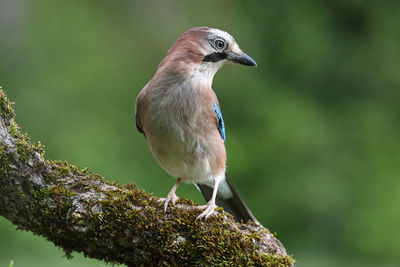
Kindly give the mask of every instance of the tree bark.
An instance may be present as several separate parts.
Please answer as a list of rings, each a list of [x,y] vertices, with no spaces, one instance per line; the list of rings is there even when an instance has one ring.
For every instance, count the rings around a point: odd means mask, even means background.
[[[263,226],[253,223],[236,223],[231,216],[220,209],[206,221],[195,219],[199,212],[196,204],[189,200],[181,199],[164,214],[162,205],[157,198],[130,184],[121,186],[85,169],[80,169],[65,162],[48,160],[43,157],[44,150],[39,143],[32,144],[27,135],[21,134],[14,120],[14,110],[0,86],[0,214],[15,224],[19,228],[42,236],[64,250],[68,256],[74,251],[81,252],[86,256],[107,262],[124,264],[128,266],[210,266],[214,265],[227,266],[293,266],[293,259],[289,256],[281,243]]]

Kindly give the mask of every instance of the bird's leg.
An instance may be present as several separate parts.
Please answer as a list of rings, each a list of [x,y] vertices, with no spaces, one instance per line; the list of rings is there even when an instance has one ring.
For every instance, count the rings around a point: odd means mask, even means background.
[[[195,219],[197,220],[202,218],[205,217],[205,220],[213,213],[215,208],[217,207],[215,203],[217,193],[219,184],[221,180],[222,179],[215,178],[214,180],[214,184],[213,193],[211,198],[207,204],[199,207],[200,209],[204,209],[204,211]]]
[[[172,202],[174,204],[178,198],[178,197],[175,193],[181,180],[181,178],[178,178],[176,181],[175,185],[172,188],[168,194],[166,198],[160,198],[160,201],[164,201],[164,213],[166,213],[169,201],[170,202]]]

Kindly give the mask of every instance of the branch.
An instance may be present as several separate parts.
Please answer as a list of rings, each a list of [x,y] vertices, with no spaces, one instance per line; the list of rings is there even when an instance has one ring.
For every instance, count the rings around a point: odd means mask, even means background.
[[[15,224],[20,229],[30,231],[45,238],[61,248],[70,256],[73,251],[82,252],[85,256],[113,263],[119,263],[131,266],[206,266],[214,265],[229,266],[292,266],[294,261],[287,255],[284,247],[266,228],[254,223],[241,224],[234,222],[233,217],[218,208],[215,216],[210,217],[207,221],[195,219],[199,212],[196,204],[189,200],[182,199],[164,215],[162,205],[158,198],[146,193],[132,184],[121,186],[85,169],[80,169],[65,162],[48,160],[43,157],[44,151],[40,143],[32,144],[27,135],[21,134],[14,120],[14,111],[0,86],[0,214]]]

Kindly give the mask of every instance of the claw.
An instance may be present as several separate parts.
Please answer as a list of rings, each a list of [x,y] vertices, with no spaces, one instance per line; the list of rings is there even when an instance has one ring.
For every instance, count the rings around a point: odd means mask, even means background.
[[[175,193],[178,186],[181,180],[181,178],[178,178],[175,184],[172,188],[170,192],[168,194],[166,198],[160,198],[159,202],[164,202],[164,214],[166,214],[167,209],[169,201],[170,203],[171,201],[174,205],[177,199],[178,200],[179,199]]]
[[[204,209],[204,210],[196,219],[196,221],[205,217],[205,220],[207,220],[209,216],[213,214],[214,210],[217,206],[216,207],[215,201],[210,201],[206,204],[208,205],[200,206],[199,207],[200,209]]]
[[[160,198],[159,202],[164,202],[164,214],[166,214],[167,209],[169,202],[172,202],[172,204],[176,204],[174,203],[179,199],[178,196],[174,193],[176,192],[170,192],[166,198]]]

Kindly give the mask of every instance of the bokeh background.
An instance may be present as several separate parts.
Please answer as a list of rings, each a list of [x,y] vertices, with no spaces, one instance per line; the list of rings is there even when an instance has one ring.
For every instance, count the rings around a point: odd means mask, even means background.
[[[16,118],[23,131],[45,145],[47,158],[64,160],[92,170],[122,184],[132,182],[157,196],[165,196],[175,182],[153,160],[143,137],[136,131],[133,118],[135,99],[139,91],[153,75],[159,62],[176,39],[188,28],[204,25],[223,29],[231,33],[244,50],[258,62],[257,69],[236,65],[223,68],[215,77],[213,86],[219,98],[227,128],[228,167],[231,176],[251,209],[262,223],[278,236],[288,250],[297,260],[297,266],[397,266],[400,256],[400,1],[333,0],[329,1],[161,1],[116,1],[0,0],[0,82],[10,99],[15,102]],[[0,222],[0,266],[7,266],[10,260],[14,260],[14,266],[106,266],[101,262],[77,255],[68,261],[59,249],[42,238],[19,230],[2,216]],[[204,202],[194,186],[182,185],[177,195]]]

